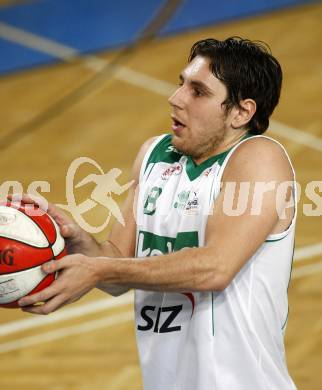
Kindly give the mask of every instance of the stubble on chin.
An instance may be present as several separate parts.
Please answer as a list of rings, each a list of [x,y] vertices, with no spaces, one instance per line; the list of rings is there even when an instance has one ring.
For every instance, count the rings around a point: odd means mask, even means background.
[[[189,156],[195,159],[200,159],[204,157],[209,157],[213,155],[215,151],[218,147],[224,140],[225,136],[225,131],[223,131],[219,134],[215,134],[208,138],[206,137],[198,142],[190,141],[188,140],[184,142],[178,142],[178,137],[174,136],[172,139],[172,144],[176,149],[176,150],[184,155]]]
[[[187,149],[181,139],[177,136],[176,135],[172,135],[172,138],[171,143],[174,148],[179,152],[185,155],[187,155]]]

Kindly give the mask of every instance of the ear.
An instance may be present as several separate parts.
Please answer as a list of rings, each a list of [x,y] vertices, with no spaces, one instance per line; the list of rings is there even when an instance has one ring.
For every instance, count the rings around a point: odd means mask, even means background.
[[[239,101],[239,106],[233,108],[236,110],[232,119],[232,127],[236,129],[240,128],[246,125],[252,118],[256,111],[257,105],[256,107],[256,102],[252,99],[247,99]]]

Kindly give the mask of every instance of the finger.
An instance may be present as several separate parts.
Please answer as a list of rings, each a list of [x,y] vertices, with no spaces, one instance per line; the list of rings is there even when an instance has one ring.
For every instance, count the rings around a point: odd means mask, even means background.
[[[60,230],[60,232],[64,238],[71,238],[75,236],[79,233],[80,228],[78,226],[71,217],[70,217],[59,207],[54,204],[48,202],[48,206],[47,213],[54,219],[58,226]]]
[[[10,203],[10,206],[19,209],[23,204],[25,211],[28,216],[41,216],[47,212],[48,207],[48,203],[45,198],[32,195],[28,194],[15,193],[13,194],[7,194],[7,198]]]
[[[39,292],[22,298],[18,301],[18,305],[22,307],[22,306],[26,306],[33,305],[37,303],[46,301],[51,298],[60,293],[61,288],[61,284],[59,282],[59,276],[50,286],[43,290]],[[55,260],[42,264],[42,270],[46,273],[53,273],[61,270],[66,267],[70,265],[70,258],[73,256],[66,256],[59,260],[60,261]]]
[[[48,274],[54,273],[68,266],[70,261],[68,258],[71,256],[66,256],[58,260],[52,260],[43,264],[42,265],[41,267],[42,271]],[[65,260],[67,257],[67,261]]]
[[[62,224],[66,224],[73,223],[73,222],[72,218],[68,217],[64,211],[59,207],[52,203],[49,203],[48,206],[48,211],[47,209],[48,214],[52,216],[56,221],[59,225]]]
[[[64,211],[57,206],[52,203],[50,203],[43,197],[30,194],[22,193],[24,194],[16,193],[13,194],[8,194],[7,199],[13,202],[27,204],[33,204],[38,206],[44,211],[51,215],[58,223],[62,222],[67,223],[71,223],[74,221],[66,215]]]
[[[48,206],[48,202],[47,201],[44,197],[32,195],[33,194],[19,193],[15,193],[13,194],[9,194],[7,195],[7,199],[14,202],[26,204],[34,204],[38,206],[45,211],[47,211]]]
[[[62,224],[60,227],[60,231],[63,237],[66,238],[70,238],[77,237],[79,234],[79,226],[74,223],[65,223],[67,224]]]
[[[22,194],[16,193],[14,194],[9,194],[7,198],[12,204],[13,208],[15,206],[20,207],[23,203],[25,206],[27,216],[28,215],[41,215],[47,213],[53,218],[58,225],[63,236],[63,237],[68,238],[75,236],[77,233],[78,226],[74,223],[73,219],[67,216],[64,211],[54,204],[50,203],[43,197],[36,196],[31,194]],[[40,208],[35,208],[36,205]]]
[[[43,290],[39,292],[22,298],[18,301],[18,305],[21,307],[34,305],[39,303],[44,302],[56,296],[59,291],[57,291],[56,281],[54,281],[50,286]]]
[[[26,306],[21,308],[22,311],[34,314],[42,315],[46,315],[51,313],[55,311],[61,307],[64,306],[64,299],[62,295],[60,294],[51,299],[45,303],[40,305],[32,306]]]

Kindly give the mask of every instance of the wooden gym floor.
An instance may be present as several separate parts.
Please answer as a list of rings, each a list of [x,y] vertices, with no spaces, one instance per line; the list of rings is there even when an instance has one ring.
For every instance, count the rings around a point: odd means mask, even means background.
[[[322,3],[277,12],[240,21],[202,29],[149,43],[137,48],[123,64],[122,72],[99,82],[91,91],[87,91],[78,102],[37,126],[30,126],[12,143],[13,137],[5,138],[13,131],[20,128],[73,91],[95,75],[94,66],[81,58],[66,64],[53,65],[13,74],[0,79],[1,134],[1,183],[12,180],[21,182],[25,191],[33,180],[42,180],[50,182],[49,200],[56,203],[65,203],[65,176],[70,163],[77,157],[86,156],[96,160],[106,172],[114,167],[122,168],[121,184],[127,181],[131,163],[143,141],[151,136],[170,131],[169,109],[166,97],[177,82],[179,72],[184,67],[189,49],[194,41],[209,36],[224,38],[231,35],[238,35],[267,42],[284,68],[284,84],[281,102],[273,117],[270,134],[285,145],[292,158],[302,190],[298,219],[296,253],[289,293],[290,309],[286,340],[286,349],[289,371],[300,390],[320,390],[322,381],[322,248],[322,217],[304,216],[303,203],[313,204],[304,193],[306,184],[313,180],[322,180],[322,44]],[[131,294],[115,300],[95,290],[79,302],[60,311],[58,316],[34,317],[15,310],[1,310],[0,323],[0,386],[2,390],[13,389],[78,389],[136,390],[141,388],[133,322]],[[88,216],[88,221],[102,223],[102,210],[97,207]],[[93,64],[100,67],[99,59],[112,60],[118,53],[98,53]],[[90,185],[78,194],[79,199],[89,197],[91,189]],[[108,229],[96,236],[102,240]],[[0,1],[1,5],[10,1]]]

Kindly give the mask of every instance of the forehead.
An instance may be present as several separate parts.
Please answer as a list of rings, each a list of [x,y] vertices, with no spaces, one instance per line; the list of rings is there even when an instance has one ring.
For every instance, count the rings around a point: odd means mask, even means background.
[[[210,58],[200,56],[196,56],[184,69],[182,73],[183,78],[188,81],[198,81],[203,83],[210,87],[216,87],[223,83],[215,77],[211,70],[210,65]]]
[[[211,78],[215,79],[215,77],[211,71],[210,66],[210,61],[208,58],[200,56],[196,56],[184,69],[182,73],[182,75],[186,78],[191,78],[196,79],[194,78],[211,79]]]

